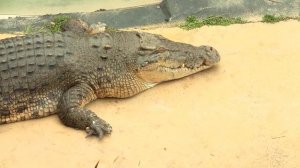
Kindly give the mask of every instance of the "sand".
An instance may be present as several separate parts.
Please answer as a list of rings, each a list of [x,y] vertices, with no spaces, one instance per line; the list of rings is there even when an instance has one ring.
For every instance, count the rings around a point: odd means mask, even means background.
[[[47,118],[0,126],[0,168],[28,167],[33,168],[39,167],[48,168],[58,167],[71,168],[92,168],[99,160],[99,168],[193,168],[197,167],[210,168],[228,167],[233,168],[256,168],[260,167],[273,168],[287,168],[300,167],[300,85],[300,48],[300,22],[294,21],[271,24],[255,23],[240,25],[205,27],[189,31],[176,28],[162,28],[146,31],[159,34],[173,40],[198,45],[206,44],[214,46],[220,52],[221,58],[220,64],[213,68],[183,79],[162,84],[132,98],[126,99],[108,99],[98,100],[92,103],[88,107],[110,123],[114,129],[112,135],[100,141],[96,138],[85,138],[85,132],[63,126],[56,115]],[[6,36],[0,35],[1,39]]]

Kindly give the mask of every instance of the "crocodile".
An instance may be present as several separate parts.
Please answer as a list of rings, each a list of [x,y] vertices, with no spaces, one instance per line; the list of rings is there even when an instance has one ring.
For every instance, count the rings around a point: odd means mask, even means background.
[[[94,135],[101,138],[112,132],[112,126],[84,106],[95,99],[109,97],[122,98],[131,97],[152,87],[162,82],[181,78],[198,72],[213,66],[221,60],[218,51],[210,46],[198,46],[172,41],[160,35],[134,31],[111,31],[79,36],[71,32],[49,33],[41,33],[10,38],[0,40],[0,125],[20,121],[45,117],[53,114],[57,114],[62,123],[67,126],[86,131],[88,135]]]

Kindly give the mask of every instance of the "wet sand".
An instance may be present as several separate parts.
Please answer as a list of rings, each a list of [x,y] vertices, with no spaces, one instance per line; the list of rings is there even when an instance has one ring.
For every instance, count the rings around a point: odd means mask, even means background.
[[[177,28],[162,28],[146,31],[159,34],[173,40],[198,45],[206,44],[214,46],[221,53],[221,61],[219,65],[213,68],[183,79],[162,84],[132,98],[126,99],[104,99],[93,102],[87,107],[112,124],[114,131],[111,136],[107,137],[100,141],[96,138],[85,139],[85,132],[63,126],[56,115],[47,118],[0,126],[0,168],[27,167],[33,168],[38,167],[51,168],[55,167],[92,168],[99,160],[99,168],[191,168],[199,167],[208,168],[228,167],[233,168],[256,168],[260,167],[279,168],[285,168],[300,167],[300,94],[300,65],[300,22],[294,21],[288,21],[275,24],[268,24],[256,23],[241,25],[205,27],[198,29],[187,31]]]

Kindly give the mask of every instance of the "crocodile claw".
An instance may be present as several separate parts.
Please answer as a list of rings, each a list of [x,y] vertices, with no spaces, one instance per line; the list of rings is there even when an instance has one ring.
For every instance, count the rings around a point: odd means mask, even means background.
[[[86,127],[86,131],[88,135],[85,137],[88,137],[94,135],[98,136],[100,140],[101,139],[105,136],[103,135],[110,134],[112,131],[112,127],[105,121],[101,119],[95,121],[94,122],[93,120],[90,126],[88,127]]]

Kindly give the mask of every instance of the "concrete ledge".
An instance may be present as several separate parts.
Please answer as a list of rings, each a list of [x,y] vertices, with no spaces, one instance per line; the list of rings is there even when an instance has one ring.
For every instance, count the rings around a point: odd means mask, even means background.
[[[300,4],[298,0],[250,0],[252,1],[246,0],[200,0],[164,0],[160,3],[136,7],[101,11],[86,13],[70,13],[62,14],[76,18],[80,18],[89,23],[93,23],[102,22],[107,24],[108,26],[116,28],[122,28],[147,25],[173,21],[182,19],[190,15],[195,15],[199,17],[205,17],[214,15],[223,16],[240,16],[240,17],[252,15],[256,15],[273,14],[289,16],[299,16],[300,12]],[[57,15],[42,15],[44,16],[26,17],[19,17],[7,19],[0,19],[0,32],[7,32],[24,31],[27,25],[31,25],[36,27],[41,26],[50,21]]]
[[[220,0],[201,0],[203,1],[195,0],[187,0],[183,1],[177,0],[167,0],[162,2],[169,12],[172,19],[179,19],[191,15],[195,15],[201,17],[205,17],[214,15],[231,16],[259,15],[270,14],[279,14],[288,16],[292,16],[299,15],[300,9],[300,4],[298,0],[284,0],[280,1],[270,0],[226,0],[228,1]]]
[[[159,4],[152,4],[154,5],[150,5],[133,8],[121,9],[111,10],[99,12],[95,12],[83,14],[80,18],[84,20],[89,23],[93,23],[102,22],[107,24],[108,26],[116,28],[122,28],[134,26],[138,25],[153,24],[159,23],[164,21],[166,18],[164,14],[160,8]]]

